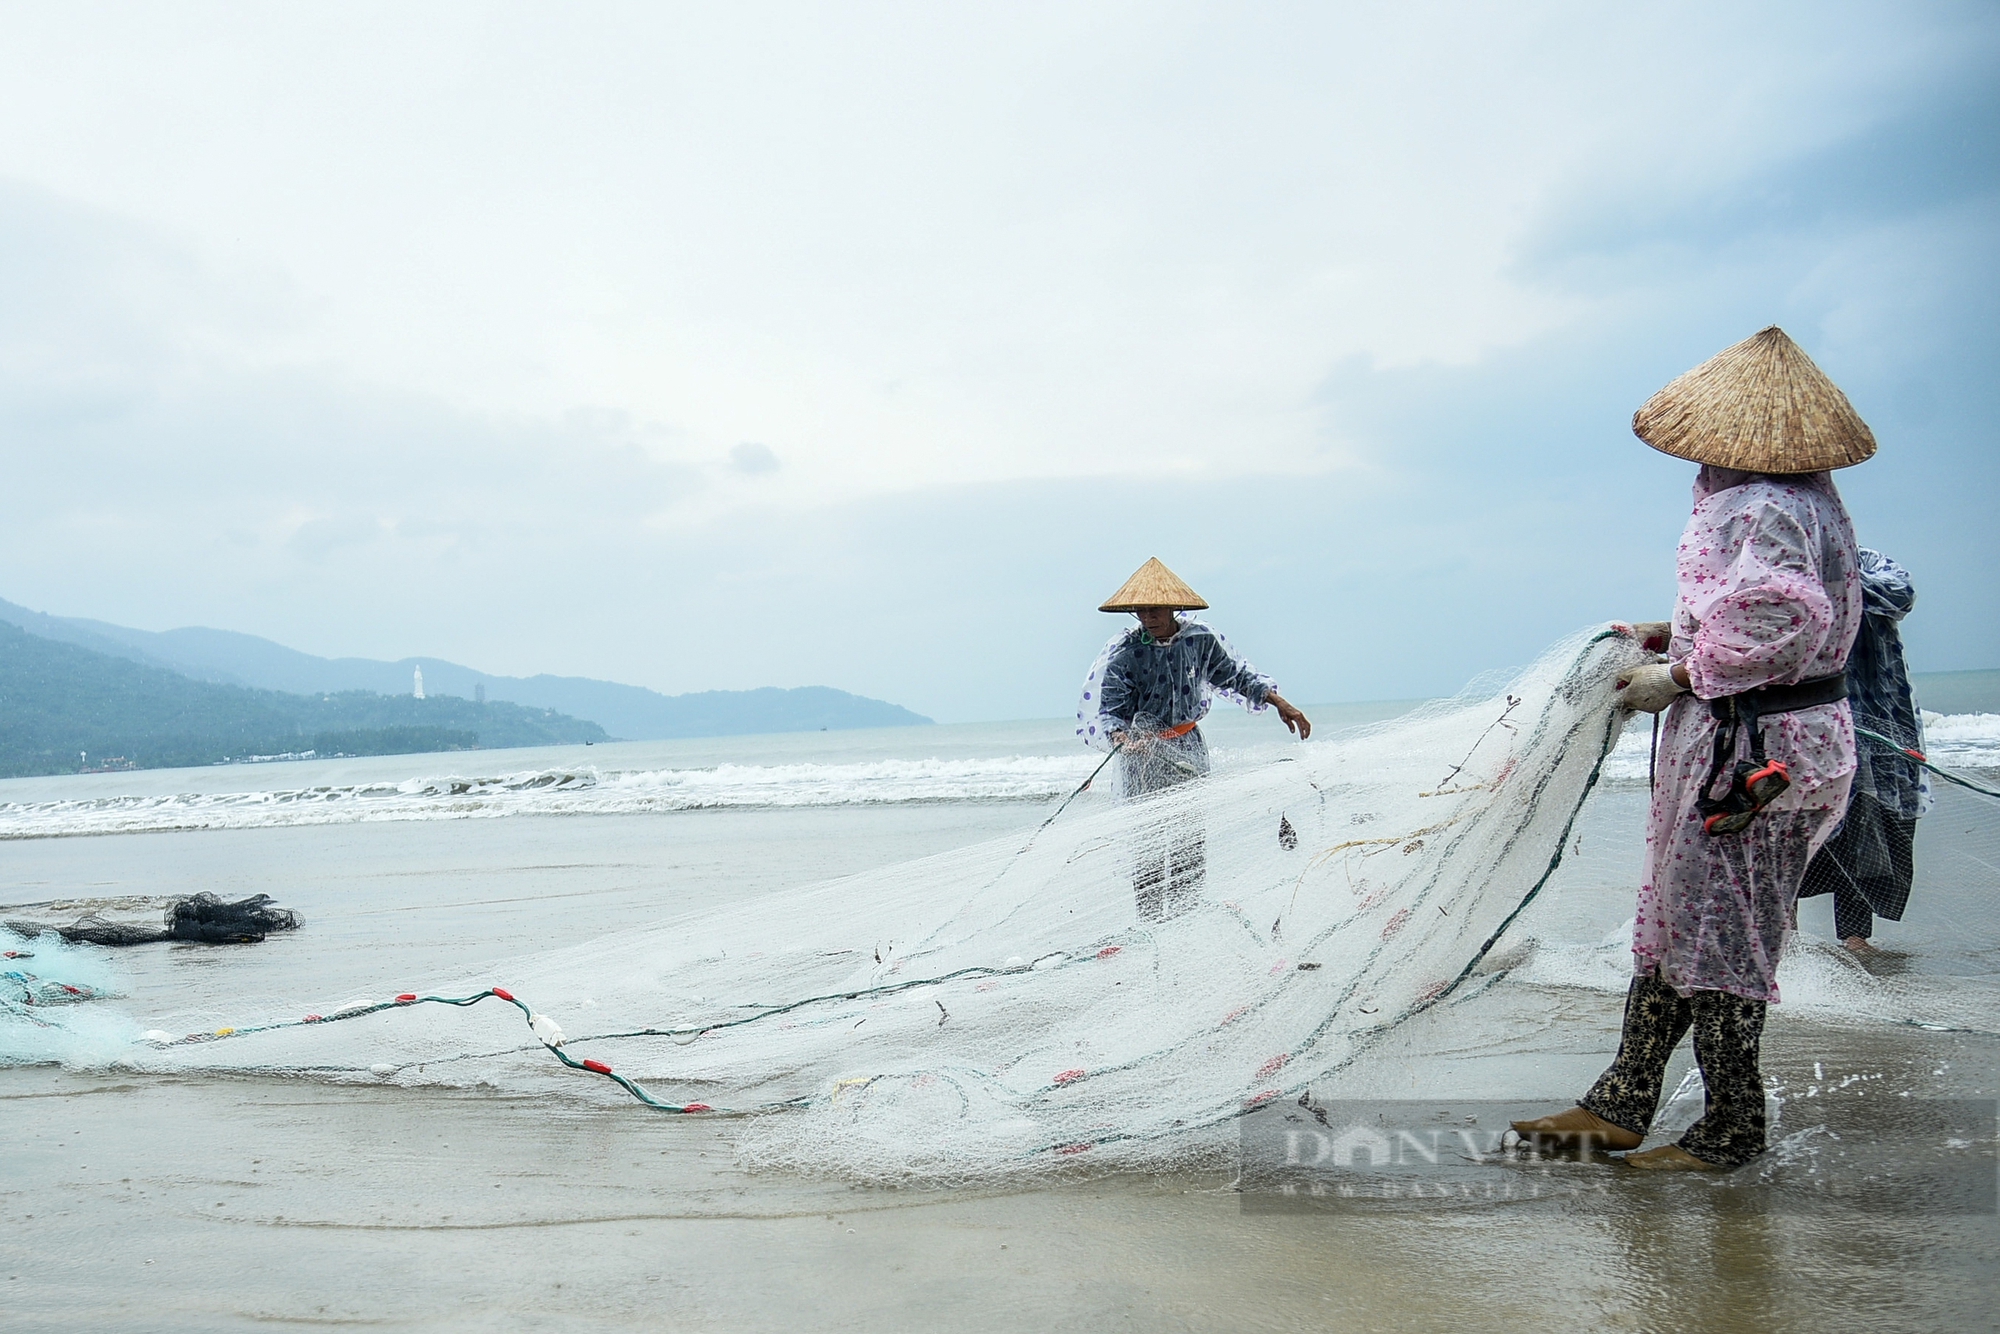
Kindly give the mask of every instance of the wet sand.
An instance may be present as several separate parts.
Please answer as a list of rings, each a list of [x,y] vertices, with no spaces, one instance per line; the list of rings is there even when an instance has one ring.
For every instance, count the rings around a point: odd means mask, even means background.
[[[2000,1301],[2000,1220],[1958,1211],[1938,1182],[1938,1148],[1904,1125],[1898,1098],[1994,1097],[2000,1045],[1989,1037],[1795,1018],[1778,1009],[1766,1039],[1766,1068],[1786,1100],[1777,1136],[1793,1147],[1725,1180],[1645,1177],[1614,1163],[1565,1165],[1562,1180],[1591,1190],[1511,1205],[1399,1201],[1335,1212],[1247,1213],[1229,1172],[1070,1180],[1010,1190],[898,1191],[739,1170],[726,1123],[539,1099],[243,1077],[133,1078],[29,1068],[0,1072],[6,1119],[0,1309],[17,1329],[160,1330],[349,1325],[391,1329],[1348,1330],[1922,1330],[1992,1328]],[[39,841],[0,846],[12,901],[269,890],[305,911],[307,929],[247,950],[152,945],[122,956],[137,1011],[152,997],[196,995],[225,1013],[234,995],[335,994],[613,933],[686,909],[938,850],[1033,822],[1018,805],[372,825]],[[1495,999],[1456,1051],[1447,1024],[1409,1039],[1410,1096],[1446,1096],[1472,1086],[1534,1112],[1571,1099],[1614,1048],[1620,997],[1598,989],[1518,987]],[[1580,914],[1594,890],[1585,866],[1557,902]],[[1961,1149],[1957,1169],[1994,1170],[1991,1141]],[[1844,1201],[1827,1184],[1858,1179],[1869,1189]]]
[[[256,1080],[128,1081],[44,1070],[10,1072],[1,1089],[10,1126],[5,1208],[15,1223],[0,1241],[10,1328],[204,1330],[293,1325],[436,1329],[1334,1329],[1937,1330],[1993,1327],[2000,1248],[1996,1218],[1814,1202],[1809,1168],[1720,1191],[1709,1179],[1653,1179],[1614,1164],[1568,1166],[1569,1177],[1603,1185],[1588,1201],[1484,1206],[1391,1204],[1339,1214],[1246,1215],[1227,1174],[1083,1181],[1018,1190],[930,1192],[860,1188],[738,1171],[721,1124],[456,1094]],[[1939,1063],[1992,1059],[1962,1038],[1925,1033],[1883,1052],[1874,1036],[1848,1043],[1855,1068],[1908,1083]],[[1771,1070],[1805,1082],[1828,1044],[1780,1029],[1770,1047]],[[1881,1080],[1823,1100],[1815,1115],[1867,1127]]]

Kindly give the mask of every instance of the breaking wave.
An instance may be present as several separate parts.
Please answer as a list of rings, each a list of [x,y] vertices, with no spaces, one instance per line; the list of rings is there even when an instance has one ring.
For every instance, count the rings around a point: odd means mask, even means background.
[[[1073,755],[959,759],[895,759],[853,764],[723,765],[710,768],[602,771],[589,767],[529,770],[490,776],[431,776],[388,782],[227,793],[183,793],[0,804],[0,840],[126,833],[538,815],[638,813],[749,807],[800,807],[972,801],[1041,800],[1067,792],[1087,777],[1099,757],[1080,751]]]
[[[735,808],[816,807],[982,801],[1041,801],[1067,793],[1087,776],[1100,757],[1078,750],[1075,754],[1009,756],[967,759],[901,758],[849,764],[719,765],[715,767],[620,770],[589,767],[531,769],[490,775],[427,775],[396,782],[320,785],[223,793],[148,794],[0,804],[0,841],[90,835],[541,815],[648,813]],[[1933,761],[1961,769],[2000,771],[2000,714],[1925,715],[1926,741]],[[1646,782],[1650,739],[1643,719],[1628,728],[1605,765],[1604,779],[1612,785]],[[1216,762],[1227,769],[1232,754],[1218,748]]]
[[[1925,712],[1923,721],[1927,753],[1932,762],[1948,767],[1990,770],[2000,766],[2000,714],[1989,713],[1948,715]]]

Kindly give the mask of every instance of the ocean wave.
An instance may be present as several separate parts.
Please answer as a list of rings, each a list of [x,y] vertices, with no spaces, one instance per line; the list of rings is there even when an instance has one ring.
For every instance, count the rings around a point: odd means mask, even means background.
[[[492,818],[516,815],[649,813],[740,807],[794,807],[1046,799],[1069,791],[1086,777],[1100,757],[1080,753],[1056,756],[1015,756],[991,759],[899,759],[850,764],[722,765],[710,768],[609,771],[588,767],[523,771],[498,775],[420,777],[408,781],[225,793],[188,793],[0,804],[0,840],[125,833],[339,824],[378,821]]]
[[[1101,757],[1080,750],[1071,754],[965,759],[888,759],[852,764],[722,765],[705,768],[607,770],[591,767],[526,770],[499,774],[423,776],[402,781],[232,792],[132,795],[0,804],[0,840],[112,834],[538,815],[648,813],[751,807],[815,807],[984,801],[1037,801],[1066,794],[1085,778]],[[1925,715],[1926,739],[1932,761],[1950,768],[2000,769],[2000,714]],[[1605,765],[1604,778],[1614,785],[1645,782],[1651,733],[1643,718],[1626,732]],[[1217,749],[1215,758],[1221,766],[1246,757]]]
[[[2000,714],[1991,713],[1944,715],[1928,712],[1923,713],[1924,738],[1927,758],[1938,765],[1953,768],[1992,769],[2000,766]]]

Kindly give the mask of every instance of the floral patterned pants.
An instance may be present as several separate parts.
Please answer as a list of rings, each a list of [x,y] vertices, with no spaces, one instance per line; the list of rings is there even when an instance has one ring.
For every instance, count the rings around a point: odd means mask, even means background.
[[[1706,1087],[1704,1115],[1679,1140],[1680,1147],[1702,1160],[1727,1168],[1741,1165],[1765,1150],[1767,1129],[1764,1091],[1759,1065],[1760,1041],[1768,1003],[1704,989],[1683,997],[1655,975],[1634,978],[1628,993],[1620,1046],[1615,1060],[1579,1104],[1606,1120],[1643,1136],[1650,1128],[1661,1094],[1665,1068],[1672,1053],[1692,1028],[1695,1054]]]

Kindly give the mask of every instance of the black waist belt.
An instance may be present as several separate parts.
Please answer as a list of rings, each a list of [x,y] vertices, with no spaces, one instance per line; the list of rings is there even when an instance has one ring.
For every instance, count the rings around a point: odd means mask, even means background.
[[[1706,833],[1731,834],[1745,830],[1763,808],[1791,785],[1787,765],[1767,761],[1760,718],[1834,703],[1847,698],[1845,674],[1814,679],[1793,685],[1774,685],[1708,701],[1718,725],[1713,745],[1712,764],[1696,803]],[[1748,732],[1750,758],[1736,763],[1728,791],[1718,798],[1713,791],[1735,752],[1739,724]]]
[[[1792,685],[1771,685],[1735,695],[1719,697],[1709,701],[1711,713],[1722,724],[1748,721],[1754,729],[1759,717],[1803,710],[1844,700],[1848,694],[1845,674],[1839,674],[1806,681]]]

